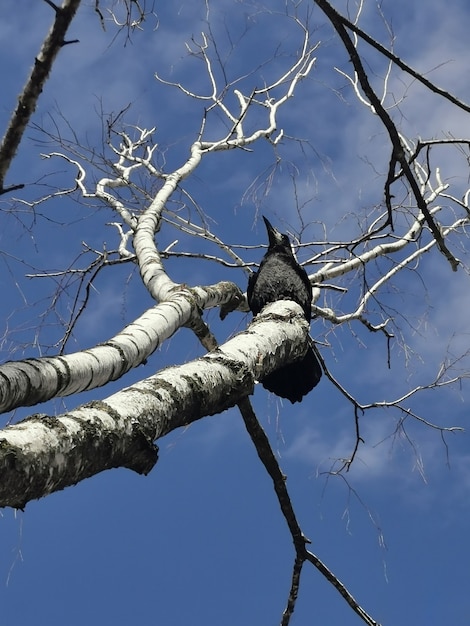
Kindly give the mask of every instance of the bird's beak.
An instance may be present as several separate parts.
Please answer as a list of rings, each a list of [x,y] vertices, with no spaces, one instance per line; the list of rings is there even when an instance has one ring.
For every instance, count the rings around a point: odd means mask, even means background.
[[[281,243],[282,242],[281,233],[275,228],[271,224],[268,219],[264,216],[262,216],[265,223],[269,239],[269,247],[272,247]]]

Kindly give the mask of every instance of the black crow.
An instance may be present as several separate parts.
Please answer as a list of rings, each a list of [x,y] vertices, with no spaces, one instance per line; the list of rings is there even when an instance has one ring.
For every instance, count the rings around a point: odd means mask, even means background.
[[[247,295],[248,304],[253,315],[257,315],[268,303],[280,300],[291,300],[296,302],[302,307],[306,319],[310,324],[312,292],[311,285],[306,272],[298,263],[293,253],[288,236],[277,231],[263,215],[269,238],[268,250],[261,262],[259,270],[251,275],[248,282]],[[292,403],[299,401],[317,385],[322,375],[322,370],[310,343],[307,351],[302,359],[283,366],[271,373],[260,381],[266,389],[281,397],[289,399]]]

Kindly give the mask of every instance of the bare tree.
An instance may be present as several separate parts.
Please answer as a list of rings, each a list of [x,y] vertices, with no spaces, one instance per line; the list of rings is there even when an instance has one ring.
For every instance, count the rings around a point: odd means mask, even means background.
[[[252,11],[285,27],[287,43],[266,52],[264,62],[233,73],[228,60],[242,50],[248,25],[238,44],[231,37],[228,53],[221,52],[209,3],[206,7],[206,30],[187,44],[187,61],[195,63],[197,79],[186,83],[170,77],[168,67],[159,68],[154,77],[169,103],[175,96],[195,113],[186,159],[175,166],[171,151],[158,145],[158,110],[152,129],[132,122],[133,108],[107,114],[102,108],[102,145],[88,145],[60,114],[48,125],[34,122],[45,160],[56,173],[65,165],[69,183],[61,188],[53,182],[46,193],[27,194],[8,200],[8,210],[19,216],[26,210],[37,219],[50,204],[77,201],[80,210],[102,210],[101,228],[118,236],[114,249],[84,244],[82,254],[65,268],[46,272],[33,267],[27,274],[34,281],[53,280],[57,286],[46,308],[45,318],[55,313],[61,329],[54,342],[55,354],[9,361],[0,366],[0,402],[3,413],[104,386],[141,365],[179,329],[188,328],[208,353],[197,359],[142,376],[140,381],[59,415],[34,414],[1,430],[0,505],[23,509],[30,500],[40,498],[110,468],[125,467],[146,475],[157,461],[156,441],[177,428],[237,405],[258,454],[271,479],[292,538],[295,553],[290,590],[281,623],[288,624],[296,604],[303,564],[311,563],[325,576],[366,624],[377,624],[326,565],[307,547],[309,543],[296,516],[277,457],[256,416],[249,399],[256,382],[283,364],[303,356],[308,329],[297,304],[285,301],[271,304],[245,328],[219,345],[205,312],[218,307],[222,320],[248,310],[245,295],[246,279],[255,266],[247,244],[236,245],[217,228],[230,207],[209,208],[209,200],[195,198],[187,184],[207,160],[216,165],[226,152],[240,152],[240,162],[258,150],[271,150],[273,166],[254,180],[246,192],[256,202],[267,195],[294,147],[306,155],[311,148],[308,123],[304,123],[302,139],[293,138],[289,113],[294,98],[305,97],[324,50],[316,29],[321,11],[344,47],[345,69],[329,70],[342,83],[386,133],[381,155],[388,168],[374,175],[383,187],[362,215],[353,197],[348,208],[354,223],[339,240],[331,234],[328,213],[314,215],[298,198],[302,174],[292,166],[292,202],[300,228],[296,234],[287,226],[304,261],[312,285],[315,337],[320,346],[322,366],[332,393],[342,394],[350,404],[355,436],[348,458],[335,459],[329,472],[345,477],[363,443],[360,416],[385,407],[392,416],[392,434],[406,434],[406,425],[413,420],[437,431],[442,438],[460,428],[411,409],[413,398],[429,390],[460,385],[469,374],[465,364],[466,348],[456,355],[442,353],[441,365],[435,376],[394,396],[359,400],[347,383],[335,377],[330,340],[340,326],[383,337],[383,358],[390,364],[395,350],[408,351],[404,324],[414,325],[389,295],[399,277],[410,271],[425,276],[427,258],[454,271],[467,271],[466,252],[470,191],[438,167],[450,149],[466,168],[470,138],[409,137],[400,127],[402,103],[389,86],[395,80],[412,80],[465,114],[470,107],[417,71],[361,28],[362,1],[353,19],[342,15],[328,2],[286,3],[283,12],[256,9]],[[116,293],[125,289],[117,268],[138,268],[142,287],[155,302],[121,331],[84,350],[71,351],[69,347],[82,320],[90,313],[90,299],[97,276],[105,272]],[[0,149],[0,170],[3,193],[17,191],[24,182],[5,184],[6,175],[51,68],[79,2],[58,7],[47,0],[62,28],[61,35],[49,34],[42,49],[50,52],[46,70],[36,77],[44,63],[39,56],[24,92],[14,113]],[[136,40],[148,16],[155,16],[155,8],[132,2],[110,7],[96,1],[95,11],[100,24],[109,28],[113,24],[124,30],[126,41]],[[191,266],[196,260],[222,269],[224,280],[191,285]],[[172,275],[170,261],[178,261],[188,277],[184,282]],[[325,236],[320,240],[307,236],[311,220]],[[371,59],[381,67],[380,81],[370,69]],[[322,117],[314,102],[309,103],[317,118]]]

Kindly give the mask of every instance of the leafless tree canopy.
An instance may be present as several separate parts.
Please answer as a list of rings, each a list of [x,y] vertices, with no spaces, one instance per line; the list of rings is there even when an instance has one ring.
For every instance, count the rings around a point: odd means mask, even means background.
[[[110,113],[104,99],[94,101],[101,123],[101,141],[92,141],[59,110],[33,116],[57,62],[86,41],[75,41],[74,21],[80,0],[64,0],[62,7],[45,0],[52,22],[7,125],[0,149],[0,183],[3,212],[15,219],[34,244],[47,224],[55,257],[51,265],[15,265],[42,292],[34,307],[38,319],[34,332],[18,332],[7,319],[2,344],[10,359],[0,366],[0,401],[3,413],[102,387],[134,370],[184,328],[202,344],[204,356],[151,373],[142,367],[131,385],[101,391],[99,397],[60,415],[33,414],[18,422],[7,415],[1,435],[1,506],[19,507],[110,468],[125,467],[147,475],[157,461],[156,441],[173,430],[237,406],[261,461],[270,476],[295,547],[292,581],[281,623],[288,624],[295,607],[303,564],[312,563],[331,583],[366,624],[378,624],[310,549],[293,507],[279,463],[249,400],[257,380],[283,364],[301,357],[308,331],[297,304],[285,301],[270,305],[253,321],[248,321],[245,291],[248,276],[263,253],[264,235],[251,227],[272,202],[280,228],[289,233],[312,284],[314,321],[311,330],[319,351],[328,392],[346,397],[355,434],[348,457],[332,461],[331,473],[346,475],[363,444],[362,418],[370,414],[391,420],[390,434],[406,434],[409,423],[416,422],[435,431],[444,440],[461,425],[419,411],[414,399],[433,390],[461,387],[468,376],[466,346],[448,345],[433,376],[384,397],[371,391],[365,401],[348,382],[335,376],[336,351],[343,331],[357,338],[357,346],[370,340],[384,363],[413,359],[408,337],[423,328],[427,298],[409,308],[403,287],[408,276],[426,292],[434,271],[445,273],[448,281],[468,272],[467,235],[470,218],[468,176],[469,138],[443,134],[443,127],[410,135],[407,124],[407,91],[412,84],[430,100],[443,103],[458,115],[470,113],[470,105],[395,54],[393,32],[384,17],[386,36],[379,43],[362,25],[372,8],[362,1],[343,13],[327,0],[284,4],[272,10],[255,3],[238,3],[247,16],[244,28],[218,24],[209,1],[205,6],[205,30],[195,35],[179,53],[186,72],[173,71],[170,58],[151,57],[144,70],[159,89],[151,128],[141,123],[134,104]],[[362,157],[370,178],[362,194],[315,199],[321,192],[321,175],[332,166],[316,151],[315,137],[322,127],[326,99],[348,99],[374,127],[369,156]],[[117,59],[127,49],[166,35],[157,3],[96,1],[88,10],[110,41]],[[79,326],[92,317],[96,281],[104,276],[113,294],[124,294],[129,276],[139,283],[143,312],[128,324],[83,347],[77,338]],[[218,205],[194,193],[193,182],[205,166],[214,178],[229,176],[224,157],[235,152],[231,175],[246,171],[236,207]],[[31,136],[40,148],[44,169],[34,184],[13,167],[18,150],[27,147]],[[283,37],[268,37],[266,49],[250,58],[251,30],[271,27]],[[342,45],[343,65],[332,68],[328,60],[330,42]],[[78,247],[71,253],[59,237],[75,223]],[[159,107],[175,108],[174,128],[161,129]],[[288,193],[276,204],[277,180],[289,181]],[[80,238],[85,218],[93,224],[92,242]],[[255,158],[270,159],[269,168],[252,169]],[[177,116],[189,119],[181,137]],[[10,251],[5,250],[6,266],[13,267]]]

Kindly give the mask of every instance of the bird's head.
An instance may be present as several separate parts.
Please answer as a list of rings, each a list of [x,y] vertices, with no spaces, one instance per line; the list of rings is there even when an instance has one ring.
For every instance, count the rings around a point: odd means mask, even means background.
[[[269,249],[279,248],[283,248],[292,253],[292,249],[290,241],[287,235],[279,232],[276,228],[273,227],[267,218],[263,216],[267,231],[269,240]]]

